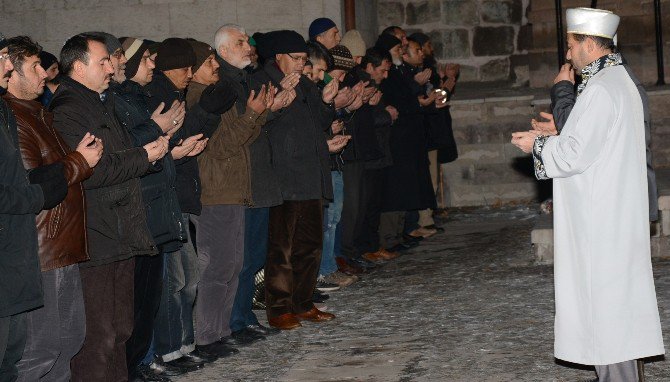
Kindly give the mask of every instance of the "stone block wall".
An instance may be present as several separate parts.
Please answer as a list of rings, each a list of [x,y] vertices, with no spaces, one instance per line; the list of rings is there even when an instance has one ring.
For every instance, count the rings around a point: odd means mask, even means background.
[[[378,22],[379,32],[389,25],[397,25],[402,27],[409,33],[421,30],[431,36],[437,59],[442,62],[452,62],[461,64],[461,82],[474,84],[484,82],[488,87],[492,83],[505,86],[527,86],[529,82],[529,64],[527,58],[530,40],[530,32],[525,15],[530,0],[378,0]]]
[[[636,75],[646,84],[655,84],[657,80],[657,70],[655,40],[655,25],[653,0],[600,0],[596,3],[598,8],[611,10],[621,17],[618,33],[619,48],[628,61]],[[530,65],[530,87],[542,87],[549,86],[553,81],[558,69],[558,59],[554,0],[531,0],[528,12],[528,20],[532,25],[532,46],[528,52],[528,58]],[[665,71],[665,81],[670,83],[670,0],[661,0],[663,32]],[[563,13],[565,17],[565,9],[575,7],[590,7],[592,0],[563,0]],[[564,31],[566,26],[564,16]]]
[[[102,30],[120,37],[127,36],[146,38],[159,41],[169,37],[192,37],[212,44],[214,32],[221,24],[233,22],[244,26],[249,33],[279,29],[293,29],[306,36],[310,22],[319,17],[329,17],[342,26],[342,10],[340,1],[330,0],[116,0],[112,1],[90,0],[0,0],[0,32],[8,36],[23,34],[31,36],[49,51],[57,55],[66,39],[81,31]]]
[[[512,132],[530,129],[530,118],[537,118],[540,111],[549,111],[548,90],[534,89],[524,89],[503,96],[465,99],[451,101],[454,135],[458,144],[459,158],[454,162],[442,165],[442,193],[437,198],[446,206],[457,206],[494,205],[530,201],[541,201],[550,195],[551,181],[537,181],[534,176],[531,156],[523,153],[510,143]],[[652,121],[652,142],[653,162],[655,169],[670,168],[670,128],[670,109],[668,105],[670,94],[668,87],[649,87],[648,91]]]

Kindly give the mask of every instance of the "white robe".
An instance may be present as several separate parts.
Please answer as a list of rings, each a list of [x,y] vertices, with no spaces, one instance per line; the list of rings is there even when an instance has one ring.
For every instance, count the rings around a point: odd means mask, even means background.
[[[623,66],[606,67],[591,78],[576,103],[560,135],[548,138],[540,154],[548,177],[553,178],[554,216],[554,266],[556,311],[555,322],[555,357],[570,362],[588,365],[603,365],[662,354],[664,349],[651,265],[643,107],[639,93]]]

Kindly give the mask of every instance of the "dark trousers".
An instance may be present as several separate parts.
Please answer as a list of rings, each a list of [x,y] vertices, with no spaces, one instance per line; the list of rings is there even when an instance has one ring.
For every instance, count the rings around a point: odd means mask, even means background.
[[[363,216],[362,223],[358,231],[355,235],[354,243],[359,255],[370,252],[374,252],[380,249],[380,240],[379,233],[380,219],[383,199],[382,195],[383,189],[383,169],[366,169],[363,174],[362,187],[362,194],[363,206],[361,213]]]
[[[419,210],[412,210],[410,211],[406,211],[403,232],[405,234],[409,234],[416,229],[420,228],[419,222],[420,218]]]
[[[6,382],[15,381],[17,377],[18,373],[16,365],[21,358],[23,353],[26,341],[26,313],[20,313],[12,316],[0,317],[0,382]]]
[[[27,337],[23,356],[17,365],[19,372],[18,382],[47,381],[69,381],[71,377],[70,366],[70,361],[80,350],[84,341],[86,329],[83,294],[79,266],[74,264],[41,273],[44,296],[44,306],[27,313]]]
[[[165,363],[179,358],[184,354],[192,352],[195,348],[195,338],[193,322],[193,312],[199,278],[198,258],[193,245],[190,230],[187,230],[187,240],[178,251],[165,254],[164,265],[163,286],[160,304],[154,325],[153,349],[155,353],[162,357]],[[182,221],[185,227],[189,226],[190,214],[182,214]],[[145,363],[149,364],[153,359],[154,354],[149,354],[145,359]]]
[[[133,292],[134,286],[135,258],[89,268],[81,268],[80,272],[82,281],[86,319],[86,336],[82,349],[71,361],[72,382],[107,382],[128,381],[128,375],[126,356],[126,342],[130,337],[133,329],[134,309],[134,299]]]
[[[195,337],[197,345],[207,345],[230,335],[230,319],[244,257],[244,213],[245,207],[238,205],[211,205],[203,207],[200,216],[194,217],[200,278],[195,306]]]
[[[140,256],[135,258],[134,283],[134,324],[132,333],[126,344],[127,365],[131,379],[135,374],[135,370],[142,360],[149,349],[152,340],[154,327],[154,321],[160,305],[163,282],[163,271],[164,253],[153,256]]]
[[[312,296],[316,283],[321,257],[323,231],[322,226],[322,199],[299,201],[286,201],[281,205],[270,208],[268,252],[265,269],[266,301],[268,318],[276,317],[288,313],[303,313],[308,311],[313,307]]]
[[[342,230],[341,243],[342,256],[350,258],[354,258],[361,255],[355,245],[355,239],[357,234],[361,232],[364,222],[364,212],[366,208],[366,202],[363,191],[364,184],[365,162],[361,161],[350,161],[345,163],[343,170],[343,176],[344,190],[342,215],[339,224]]]
[[[248,208],[245,212],[245,228],[244,251],[244,259],[241,271],[239,275],[239,280],[231,317],[230,326],[231,331],[238,331],[249,325],[254,325],[259,324],[256,315],[252,312],[255,287],[254,277],[256,273],[264,267],[267,254],[268,242],[269,208]]]

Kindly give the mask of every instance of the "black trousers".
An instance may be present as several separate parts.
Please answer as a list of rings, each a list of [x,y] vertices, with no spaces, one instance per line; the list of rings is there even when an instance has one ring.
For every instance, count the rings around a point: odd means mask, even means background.
[[[383,169],[366,169],[363,174],[362,181],[362,207],[360,213],[362,216],[362,222],[355,235],[354,244],[359,255],[370,252],[374,252],[380,249],[380,244],[379,229],[383,198]]]
[[[344,186],[343,199],[343,208],[341,218],[339,224],[341,227],[341,254],[349,258],[354,258],[361,255],[360,250],[356,248],[356,238],[363,229],[364,219],[364,212],[367,207],[367,201],[364,193],[365,181],[364,177],[365,171],[365,162],[361,161],[350,161],[345,163],[343,170],[343,182]]]
[[[16,365],[21,358],[25,347],[27,332],[26,312],[0,318],[0,381],[3,382],[15,381],[18,376],[18,371]]]
[[[265,268],[266,303],[268,319],[288,313],[293,313],[297,314],[307,312],[313,307],[312,296],[316,283],[320,264],[323,238],[322,221],[322,200],[286,201],[281,205],[270,208],[268,251]]]
[[[127,364],[129,375],[132,379],[137,368],[149,349],[153,337],[154,321],[160,305],[163,282],[164,264],[164,256],[162,253],[154,256],[139,256],[135,258],[134,281],[134,324],[132,333],[126,344],[126,352]]]

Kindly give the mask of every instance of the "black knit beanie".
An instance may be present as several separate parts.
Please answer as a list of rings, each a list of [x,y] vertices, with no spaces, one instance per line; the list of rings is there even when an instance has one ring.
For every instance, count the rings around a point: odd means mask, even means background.
[[[215,54],[214,49],[209,45],[203,42],[191,39],[187,40],[190,43],[196,57],[194,67],[193,65],[192,71],[194,74],[202,65],[207,59],[210,55]]]
[[[307,46],[303,37],[297,32],[290,30],[279,30],[265,33],[260,41],[257,40],[258,48],[258,52],[265,58],[273,58],[275,54],[298,53],[307,53]]]
[[[195,65],[196,57],[190,44],[187,40],[180,38],[167,38],[159,46],[157,52],[157,57],[155,62],[157,70],[164,71],[175,69],[191,67]]]
[[[378,37],[374,47],[384,52],[388,52],[394,47],[401,44],[401,40],[400,40],[394,36],[384,33]]]

